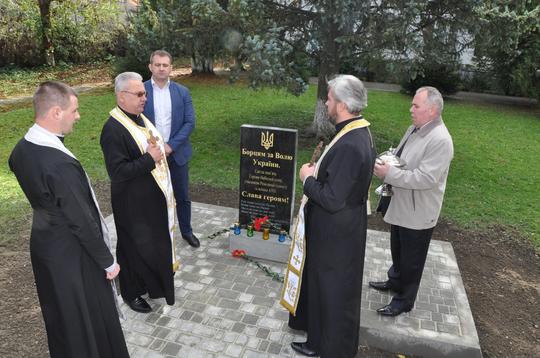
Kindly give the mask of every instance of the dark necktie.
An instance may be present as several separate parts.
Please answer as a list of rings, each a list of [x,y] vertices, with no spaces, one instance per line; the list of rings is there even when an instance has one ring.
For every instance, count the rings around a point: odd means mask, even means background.
[[[391,196],[381,196],[376,210],[377,212],[381,212],[383,216],[385,215],[388,208],[391,200]],[[405,146],[412,134],[416,132],[417,128],[415,127],[407,137],[401,146],[398,150],[395,155],[398,157],[400,157]],[[391,191],[392,189],[392,185],[388,184],[384,184],[386,185],[388,190]]]
[[[412,134],[416,132],[418,129],[417,130],[416,126],[406,139],[403,144],[396,153],[395,155],[398,157],[400,157],[405,146]]]

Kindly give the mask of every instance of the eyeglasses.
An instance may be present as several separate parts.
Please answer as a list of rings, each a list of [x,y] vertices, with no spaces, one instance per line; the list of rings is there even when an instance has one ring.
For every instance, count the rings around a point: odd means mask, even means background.
[[[144,96],[146,96],[147,92],[146,91],[134,92],[127,91],[123,90],[125,91],[120,91],[123,92],[128,93],[136,96],[140,98]]]

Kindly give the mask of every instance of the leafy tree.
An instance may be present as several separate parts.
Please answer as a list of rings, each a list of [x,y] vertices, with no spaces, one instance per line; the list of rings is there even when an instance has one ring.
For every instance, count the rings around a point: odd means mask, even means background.
[[[477,34],[475,41],[475,58],[479,67],[492,73],[501,88],[506,94],[527,96],[540,98],[540,80],[536,74],[540,67],[539,63],[540,53],[540,5],[538,1],[524,0],[486,0],[482,5],[477,7],[475,11],[481,22],[482,31]]]
[[[327,98],[326,80],[338,73],[345,59],[361,61],[371,57],[382,58],[394,62],[399,70],[406,76],[413,79],[425,73],[425,63],[445,64],[451,71],[455,69],[460,53],[472,42],[466,33],[473,31],[472,10],[478,0],[448,0],[424,1],[381,0],[377,1],[331,0],[283,1],[261,0],[267,21],[259,21],[261,35],[248,36],[245,48],[250,54],[246,54],[246,62],[256,62],[251,78],[254,85],[271,84],[283,84],[297,93],[305,88],[306,79],[303,64],[291,61],[301,54],[318,65],[318,88],[316,110],[311,130],[318,135],[329,135],[334,130],[327,120],[325,102]],[[296,86],[291,86],[290,82],[297,82]]]
[[[42,62],[41,40],[39,35],[41,27],[39,20],[39,9],[35,0],[27,0],[23,1],[0,1],[0,66],[4,66],[12,64],[22,65],[36,65]]]
[[[2,55],[0,59],[0,65],[11,64],[30,66],[41,64],[54,65],[58,62],[84,62],[106,57],[116,46],[117,39],[122,35],[122,23],[118,21],[120,14],[117,2],[108,0],[74,0],[70,1],[56,0],[8,0],[0,2],[0,47]]]
[[[54,47],[52,39],[52,29],[50,11],[51,4],[52,0],[38,0],[42,30],[42,44],[44,61],[47,65],[51,66],[55,66]]]
[[[408,25],[411,31],[405,32],[406,37],[398,37],[403,57],[408,59],[401,65],[402,75],[402,87],[408,93],[413,94],[417,88],[427,85],[435,86],[444,94],[450,94],[457,91],[460,80],[458,72],[461,66],[461,56],[464,50],[472,46],[474,35],[478,28],[477,22],[473,20],[471,15],[479,2],[474,0],[460,0],[455,2],[443,1],[433,1],[420,3],[404,11],[420,14]]]
[[[436,0],[430,1],[376,0],[364,1],[348,0],[143,0],[138,16],[142,21],[134,25],[136,30],[130,40],[132,51],[144,52],[144,64],[149,52],[159,46],[179,55],[191,55],[193,71],[212,71],[214,59],[233,59],[231,79],[238,78],[241,73],[246,75],[252,87],[269,86],[284,88],[295,94],[302,93],[307,87],[309,77],[315,66],[318,77],[318,89],[314,120],[310,129],[315,135],[329,135],[334,130],[327,120],[325,102],[327,98],[326,83],[329,78],[340,72],[344,64],[361,72],[373,61],[390,63],[394,76],[403,78],[409,91],[414,91],[418,86],[428,84],[436,85],[446,92],[455,91],[459,80],[457,75],[462,51],[476,45],[478,58],[495,67],[495,56],[515,58],[500,71],[509,75],[514,83],[524,83],[534,77],[531,72],[538,54],[538,6],[527,0],[495,0],[487,2],[479,0]],[[493,4],[518,2],[526,5],[513,5],[517,10],[501,10]],[[496,41],[505,42],[508,36],[515,36],[501,49],[491,45]],[[512,15],[512,21],[502,27],[502,21]],[[479,14],[483,22],[478,23]]]
[[[228,13],[227,8],[236,9],[239,1],[193,0],[142,0],[136,12],[130,19],[130,23],[126,55],[131,63],[138,62],[138,68],[147,65],[149,53],[157,49],[166,49],[174,55],[191,57],[193,72],[200,72],[213,73],[213,64],[215,59],[220,57],[224,52],[222,37],[224,32],[237,17]]]
[[[213,65],[215,57],[221,52],[221,48],[219,40],[219,35],[225,24],[226,20],[226,11],[217,1],[199,0],[191,0],[191,26],[189,35],[191,42],[190,53],[192,61],[192,71],[202,73],[213,73]],[[226,2],[223,6],[227,6]]]
[[[142,74],[147,79],[150,75],[147,65],[149,58],[149,54],[153,51],[159,49],[165,49],[175,55],[186,51],[186,45],[189,41],[186,30],[189,26],[187,11],[189,3],[184,0],[141,0],[136,13],[128,15],[127,28],[127,39],[125,47],[125,55],[117,60],[116,72],[131,71],[136,71]]]
[[[52,38],[54,45],[54,52],[55,58],[67,62],[81,63],[103,58],[114,51],[119,38],[123,37],[123,29],[122,14],[116,1],[104,0],[83,0],[61,1],[56,0],[51,8],[52,22]]]

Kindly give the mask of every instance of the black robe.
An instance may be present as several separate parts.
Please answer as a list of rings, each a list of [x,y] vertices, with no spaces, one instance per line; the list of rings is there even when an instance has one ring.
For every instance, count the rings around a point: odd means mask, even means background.
[[[119,275],[121,295],[126,301],[130,301],[138,296],[148,293],[151,298],[165,297],[167,304],[171,305],[175,302],[172,262],[172,248],[169,234],[166,198],[151,174],[156,164],[149,153],[142,154],[134,139],[123,125],[111,116],[103,127],[100,140],[108,173],[111,180],[111,200],[118,240],[116,254],[121,270]],[[132,115],[127,115],[142,127],[142,119]]]
[[[307,253],[302,279],[302,286],[296,316],[290,316],[289,323],[290,328],[308,331],[308,346],[319,353],[322,358],[352,358],[357,354],[359,335],[361,295],[367,223],[367,213],[366,202],[376,153],[368,128],[359,128],[351,131],[338,140],[324,157],[318,171],[318,178],[310,177],[304,182],[304,193],[310,198],[305,208]],[[337,132],[352,120],[348,120],[335,126]]]
[[[31,258],[39,300],[45,323],[51,357],[129,357],[118,316],[110,283],[106,278],[104,269],[112,265],[114,260],[103,239],[99,213],[94,203],[85,173],[77,160],[57,149],[38,145],[22,139],[15,147],[9,159],[9,164],[33,209],[33,219],[30,243]]]

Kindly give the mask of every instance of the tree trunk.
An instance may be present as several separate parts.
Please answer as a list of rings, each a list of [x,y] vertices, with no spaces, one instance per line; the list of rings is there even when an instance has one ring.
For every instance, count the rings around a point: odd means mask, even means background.
[[[201,73],[214,74],[213,65],[213,59],[211,58],[207,58],[203,56],[199,56],[195,54],[192,54],[191,61],[192,73]]]
[[[314,119],[309,129],[309,133],[314,134],[318,139],[322,137],[327,138],[335,133],[335,128],[333,124],[328,116],[327,109],[326,104],[325,106],[326,99],[317,98]]]
[[[310,130],[314,134],[318,137],[328,137],[334,134],[335,130],[334,125],[330,122],[325,104],[327,97],[327,80],[338,73],[340,68],[339,45],[335,40],[339,35],[339,28],[337,23],[331,20],[329,15],[330,21],[324,21],[320,27],[328,29],[324,33],[321,42],[322,46],[320,56],[320,63],[318,81],[317,99],[314,118]],[[328,10],[333,12],[333,8]]]
[[[51,66],[55,66],[54,50],[54,46],[52,42],[52,30],[50,18],[50,5],[52,0],[38,0],[40,11],[40,15],[42,27],[42,41],[44,61],[47,65]]]

